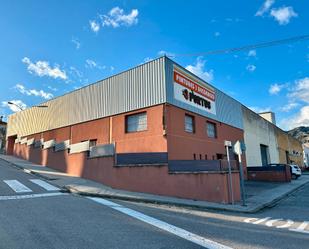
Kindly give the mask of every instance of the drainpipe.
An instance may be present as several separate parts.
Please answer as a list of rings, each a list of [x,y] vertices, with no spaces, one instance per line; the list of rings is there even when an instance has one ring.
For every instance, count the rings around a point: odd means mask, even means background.
[[[113,123],[112,120],[113,122],[112,117],[110,117],[109,120],[109,142],[111,145],[112,141],[112,127]]]

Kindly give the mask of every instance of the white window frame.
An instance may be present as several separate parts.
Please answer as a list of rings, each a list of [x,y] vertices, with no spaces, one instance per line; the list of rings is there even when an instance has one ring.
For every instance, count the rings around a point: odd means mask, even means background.
[[[148,130],[147,129],[147,112],[143,112],[139,113],[128,115],[125,118],[125,132],[128,133],[139,132]]]
[[[185,121],[184,123],[185,127],[185,131],[189,133],[195,133],[195,120],[194,116],[187,114],[185,114]]]
[[[210,138],[217,138],[217,130],[216,123],[211,122],[207,121],[206,124],[206,128],[207,136]],[[210,126],[214,128],[211,131],[209,128]]]

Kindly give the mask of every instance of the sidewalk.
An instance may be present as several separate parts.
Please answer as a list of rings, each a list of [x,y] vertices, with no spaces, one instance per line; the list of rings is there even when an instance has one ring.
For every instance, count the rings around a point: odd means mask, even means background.
[[[9,163],[13,166],[35,175],[41,177],[64,190],[73,193],[90,196],[94,196],[139,202],[162,204],[179,206],[191,208],[207,209],[238,212],[253,213],[272,205],[309,182],[309,175],[304,175],[290,183],[276,183],[256,182],[250,181],[246,182],[246,192],[247,198],[246,200],[247,206],[241,206],[240,204],[230,205],[221,204],[204,201],[196,201],[192,200],[148,194],[115,189],[96,182],[78,177],[73,177],[50,168],[41,166],[15,157],[0,154],[0,160],[3,160]]]

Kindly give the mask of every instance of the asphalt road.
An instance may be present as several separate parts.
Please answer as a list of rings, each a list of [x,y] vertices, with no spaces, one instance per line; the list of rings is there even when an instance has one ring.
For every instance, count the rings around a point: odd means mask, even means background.
[[[222,245],[232,248],[309,248],[309,224],[303,222],[309,221],[309,186],[306,186],[289,197],[283,200],[274,207],[253,215],[222,212],[214,212],[196,211],[179,208],[96,198],[82,197],[53,190],[47,182],[24,172],[0,161],[0,248],[66,248],[84,248],[206,248],[218,248]]]

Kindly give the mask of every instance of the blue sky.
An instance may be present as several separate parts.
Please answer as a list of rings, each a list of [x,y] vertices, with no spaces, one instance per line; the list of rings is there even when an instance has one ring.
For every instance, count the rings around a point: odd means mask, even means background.
[[[84,1],[80,0],[52,1],[4,1],[0,2],[0,59],[1,67],[0,115],[6,116],[17,110],[12,106],[8,106],[6,101],[14,101],[23,107],[35,105],[54,97],[122,71],[164,54],[175,55],[172,59],[187,68],[247,106],[257,111],[275,111],[278,125],[284,129],[288,129],[301,125],[309,125],[309,40],[284,45],[234,53],[203,56],[176,56],[183,54],[198,53],[302,35],[309,34],[309,2],[305,0],[291,1],[286,0],[214,1],[162,1]]]

